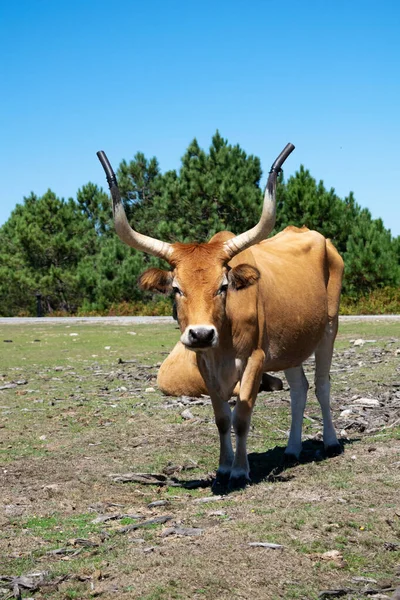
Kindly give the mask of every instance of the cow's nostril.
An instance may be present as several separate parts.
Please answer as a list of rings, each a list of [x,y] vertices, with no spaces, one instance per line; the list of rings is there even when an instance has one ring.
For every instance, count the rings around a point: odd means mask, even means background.
[[[189,336],[191,340],[196,341],[198,338],[196,331],[197,330],[191,329],[189,329]]]
[[[210,329],[210,331],[209,332],[205,334],[205,340],[211,342],[213,340],[214,336],[214,329]]]

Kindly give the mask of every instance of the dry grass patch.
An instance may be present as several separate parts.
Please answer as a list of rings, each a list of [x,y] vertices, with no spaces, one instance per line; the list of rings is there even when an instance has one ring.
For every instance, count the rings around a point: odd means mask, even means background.
[[[289,424],[288,391],[259,395],[249,441],[250,463],[255,484],[243,491],[211,500],[210,481],[217,463],[217,436],[209,400],[189,407],[195,419],[187,421],[180,416],[187,404],[145,389],[154,388],[157,366],[178,336],[172,325],[135,327],[134,336],[130,326],[58,326],[2,327],[0,339],[9,339],[0,386],[17,383],[0,391],[0,553],[1,575],[8,577],[43,572],[43,581],[32,589],[21,588],[21,597],[55,600],[79,598],[206,599],[222,598],[315,599],[322,590],[336,588],[357,590],[341,596],[345,598],[365,598],[363,590],[399,584],[400,511],[398,502],[400,454],[400,419],[399,324],[346,324],[341,331],[333,366],[333,415],[345,447],[344,455],[325,461],[320,439],[322,420],[312,389],[306,411],[304,457],[300,464],[284,470],[282,460]],[[177,485],[158,486],[115,482],[111,474],[137,472],[164,473]],[[248,546],[252,541],[282,544],[281,550]],[[364,396],[379,401],[374,407],[358,405],[354,401]],[[132,527],[165,515],[169,521],[155,523],[136,529]],[[6,578],[0,581],[0,599],[10,594]],[[374,341],[356,347],[352,341],[360,338]],[[367,577],[377,583],[354,582],[353,577]],[[101,515],[115,518],[93,523]],[[120,365],[118,358],[137,361]],[[312,372],[312,360],[305,369]],[[351,415],[342,415],[351,406]],[[132,528],[121,534],[121,527]]]

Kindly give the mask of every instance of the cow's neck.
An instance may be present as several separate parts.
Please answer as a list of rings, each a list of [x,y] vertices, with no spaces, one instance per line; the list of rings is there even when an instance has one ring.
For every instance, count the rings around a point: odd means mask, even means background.
[[[236,356],[235,349],[233,345],[231,327],[227,319],[220,330],[220,342],[217,348],[213,348],[209,350],[197,353],[197,365],[209,391],[211,389],[219,396],[225,398],[230,397],[233,389],[237,381]]]

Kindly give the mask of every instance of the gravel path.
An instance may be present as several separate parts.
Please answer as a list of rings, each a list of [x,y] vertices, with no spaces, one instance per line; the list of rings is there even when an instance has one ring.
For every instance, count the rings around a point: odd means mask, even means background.
[[[106,324],[122,325],[143,324],[173,323],[173,317],[156,317],[146,316],[118,317],[114,317],[45,317],[41,318],[25,317],[0,318],[0,325],[44,324],[78,323],[93,324],[97,323]],[[357,321],[361,320],[368,321],[378,320],[389,321],[400,321],[400,315],[362,315],[358,316],[341,316],[340,321]]]

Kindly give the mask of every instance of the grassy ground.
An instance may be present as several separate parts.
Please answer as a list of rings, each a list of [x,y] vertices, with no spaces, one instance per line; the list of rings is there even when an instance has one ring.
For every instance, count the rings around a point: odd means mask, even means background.
[[[301,464],[284,470],[281,463],[289,426],[288,391],[259,394],[249,441],[250,460],[254,484],[246,490],[203,502],[211,496],[210,481],[218,460],[217,435],[209,400],[187,406],[183,400],[162,397],[155,387],[156,368],[179,336],[173,325],[131,326],[79,325],[1,326],[0,331],[1,359],[0,388],[0,577],[38,574],[20,582],[21,597],[54,600],[98,597],[145,600],[222,598],[315,599],[322,590],[337,589],[345,599],[374,597],[373,588],[383,598],[392,596],[389,589],[400,585],[400,508],[399,504],[400,430],[399,322],[345,323],[340,330],[332,370],[334,419],[345,446],[345,454],[325,461],[320,440],[321,424],[319,409],[311,387],[304,425],[305,451]],[[173,485],[148,485],[116,482],[111,475],[138,472],[161,474],[164,469]],[[122,528],[163,516],[171,519],[121,533]],[[10,597],[12,581],[0,579],[0,598]],[[281,549],[248,546],[252,542],[281,543]],[[175,534],[175,527],[196,529],[189,535]],[[186,420],[180,414],[188,407],[195,418]],[[377,406],[366,406],[362,398],[379,400]],[[94,523],[99,515],[119,517]],[[305,366],[312,384],[312,360]],[[164,501],[160,506],[147,507],[152,501]],[[367,341],[359,346],[353,344],[359,337]]]

